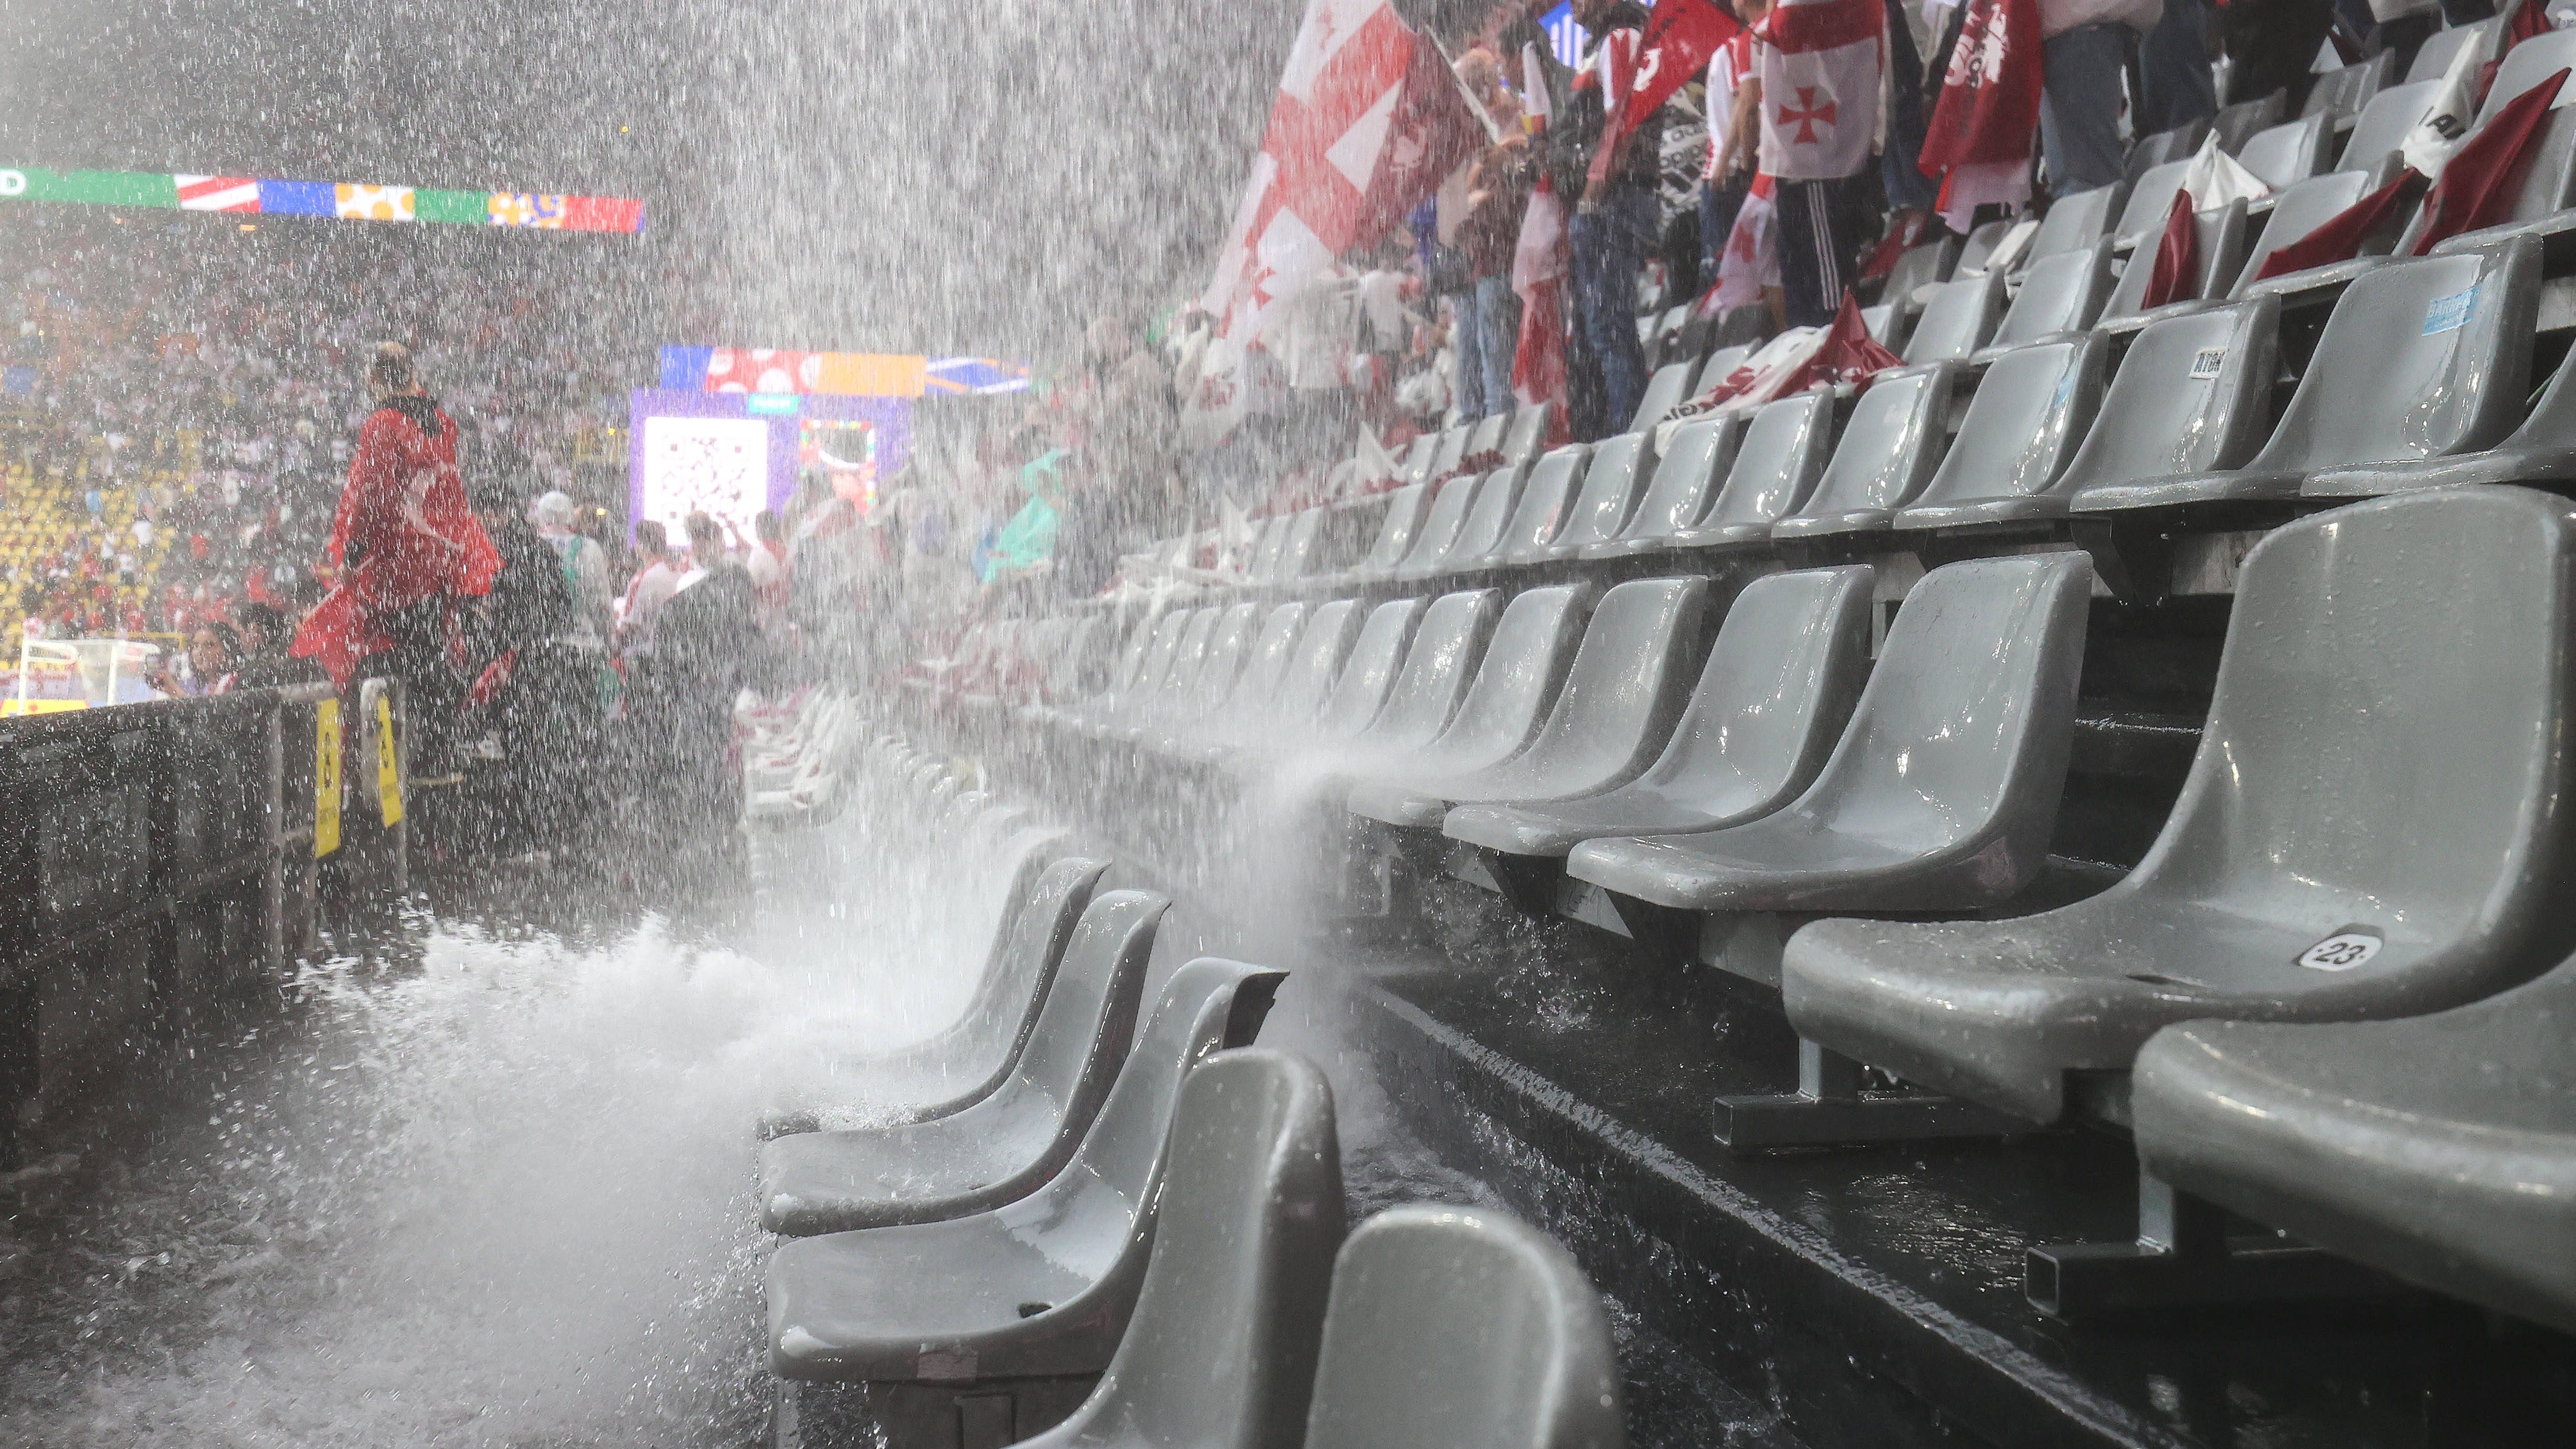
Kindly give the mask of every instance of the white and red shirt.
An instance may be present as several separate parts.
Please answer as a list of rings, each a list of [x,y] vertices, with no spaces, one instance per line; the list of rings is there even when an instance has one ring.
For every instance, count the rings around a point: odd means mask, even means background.
[[[1762,85],[1760,170],[1782,180],[1836,179],[1856,174],[1866,167],[1881,146],[1885,73],[1885,12],[1879,0],[1780,0],[1756,30],[1758,72]]]
[[[1702,174],[1704,180],[1719,180],[1718,165],[1733,118],[1736,93],[1745,77],[1753,73],[1755,62],[1755,38],[1750,28],[1737,31],[1711,58],[1705,78],[1709,147]]]

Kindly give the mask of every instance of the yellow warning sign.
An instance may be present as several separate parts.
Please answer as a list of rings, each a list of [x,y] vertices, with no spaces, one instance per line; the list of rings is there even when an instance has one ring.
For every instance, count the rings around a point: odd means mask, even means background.
[[[398,754],[389,694],[381,691],[375,700],[377,792],[383,826],[390,828],[401,822],[404,816]]]
[[[316,744],[314,857],[325,857],[339,848],[342,793],[342,741],[338,700],[325,699],[317,704]]]

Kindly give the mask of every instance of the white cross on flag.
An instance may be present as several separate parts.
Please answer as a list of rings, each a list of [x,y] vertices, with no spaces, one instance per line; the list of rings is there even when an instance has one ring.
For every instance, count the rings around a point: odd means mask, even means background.
[[[1879,146],[1885,14],[1879,0],[1780,0],[1756,30],[1764,114],[1760,145],[1761,171],[1784,180],[1832,179],[1856,174],[1866,166]]]
[[[1204,302],[1224,337],[1246,346],[1256,338],[1270,304],[1293,293],[1345,252],[1378,239],[1484,139],[1483,125],[1469,111],[1436,46],[1405,28],[1387,0],[1310,0],[1251,177]]]

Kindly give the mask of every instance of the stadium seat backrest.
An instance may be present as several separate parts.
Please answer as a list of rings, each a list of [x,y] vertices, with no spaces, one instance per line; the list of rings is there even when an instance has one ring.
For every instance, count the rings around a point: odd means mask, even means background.
[[[1275,580],[1291,580],[1301,578],[1311,572],[1320,550],[1323,525],[1327,515],[1327,509],[1317,507],[1302,510],[1292,516],[1281,553],[1270,577]]]
[[[1500,591],[1488,589],[1447,594],[1431,602],[1415,629],[1400,672],[1385,703],[1363,735],[1370,748],[1405,752],[1426,746],[1448,726],[1473,679],[1504,603]]]
[[[1477,493],[1454,541],[1438,562],[1437,571],[1452,572],[1477,566],[1498,552],[1506,527],[1516,510],[1528,476],[1544,459],[1514,465],[1489,475],[1484,485]]]
[[[2111,241],[2106,238],[2088,247],[2062,251],[2033,261],[1988,346],[2015,346],[2091,327],[2111,289]]]
[[[1767,403],[1752,415],[1722,489],[1701,526],[1750,525],[1766,529],[1780,518],[1798,511],[1806,502],[1831,455],[1833,399],[1827,393],[1808,393]]]
[[[1701,366],[1695,358],[1665,364],[1653,373],[1626,430],[1632,432],[1648,428],[1660,420],[1671,408],[1692,397],[1692,385]]]
[[[1976,225],[1965,239],[1948,280],[1982,274],[1987,268],[1987,262],[2014,224],[2010,220],[1996,220]]]
[[[2123,358],[2095,416],[2056,488],[2069,494],[2095,484],[2110,485],[2240,467],[2261,446],[2270,426],[2270,401],[2277,362],[2280,298],[2268,296],[2156,321],[2141,330]]]
[[[1413,484],[1394,491],[1390,496],[1373,546],[1357,571],[1371,575],[1391,573],[1404,559],[1412,545],[1427,493],[1427,485]]]
[[[2548,217],[2576,201],[2576,108],[2576,75],[2560,90],[2560,102],[2549,113],[2540,136],[2524,166],[2522,182],[2504,222],[2531,222]],[[2472,139],[2497,111],[2561,70],[2576,68],[2576,31],[2554,30],[2517,44],[2501,63],[2470,133]]]
[[[2208,122],[2204,119],[2140,138],[2130,148],[2125,169],[2126,175],[2134,182],[2155,166],[2189,158],[2199,150],[2208,132]]]
[[[2033,264],[2059,254],[2088,250],[2107,235],[2113,219],[2120,215],[2127,188],[2124,183],[2117,183],[2061,197],[2051,204],[2025,256],[2025,262]]]
[[[1441,432],[1439,449],[1435,454],[1430,477],[1440,477],[1454,472],[1465,454],[1471,428],[1456,427]]]
[[[1516,778],[1533,798],[1561,798],[1626,780],[1644,769],[1660,750],[1688,695],[1690,661],[1701,643],[1708,585],[1703,577],[1634,579],[1609,588],[1593,611],[1554,700],[1527,753],[1512,765]]]
[[[2374,173],[2397,152],[2408,135],[2438,99],[2441,83],[2439,77],[2401,85],[2379,91],[2362,109],[2337,159],[2335,170],[2366,174]]]
[[[1536,457],[1544,447],[1553,417],[1553,405],[1545,402],[1523,405],[1514,413],[1501,445],[1501,450],[1507,462],[1518,463]]]
[[[2237,153],[2238,162],[2276,191],[2323,171],[2333,132],[2329,116],[2316,114],[2266,128],[2252,135]]]
[[[1757,344],[1744,343],[1718,348],[1706,359],[1701,373],[1699,391],[1704,392],[1731,376],[1746,363],[1757,349]]]
[[[1912,311],[1915,294],[1924,287],[1949,280],[1961,254],[1963,239],[1953,235],[1936,242],[1926,243],[1909,248],[1898,257],[1880,294],[1881,303],[1893,304],[1902,311]]]
[[[1236,697],[1239,709],[1256,710],[1267,706],[1274,700],[1304,631],[1310,606],[1302,601],[1278,605],[1269,612],[1256,637]]]
[[[2194,214],[2196,267],[2169,303],[2213,299],[2242,272],[2248,231],[2247,204],[2241,198],[2223,207]],[[2138,314],[2152,279],[2161,239],[2160,235],[2141,239],[2097,321],[2107,323]]]
[[[1748,418],[1737,411],[1694,420],[1671,430],[1671,451],[1656,462],[1650,483],[1619,538],[1636,540],[1666,538],[1695,524],[1707,509],[1732,462]]]
[[[2262,97],[2222,107],[2211,120],[2210,129],[2218,138],[2221,150],[2240,159],[2243,147],[2258,133],[2281,122],[2286,98],[2285,92],[2276,90]]]
[[[2129,193],[2127,204],[2121,213],[2113,231],[2114,237],[2137,240],[2141,246],[2151,246],[2166,223],[2175,196],[2181,189],[2192,162],[2188,158],[2152,168],[2141,176]]]
[[[2278,196],[2227,295],[2241,298],[2273,251],[2296,242],[2360,199],[2368,188],[2368,177],[2360,171],[2335,171],[2297,183]]]
[[[1563,556],[1581,547],[1609,541],[1626,525],[1655,461],[1652,433],[1628,433],[1607,438],[1594,445],[1581,490],[1568,510],[1566,522],[1549,547],[1549,552]]]
[[[1476,672],[1447,728],[1425,753],[1436,755],[1445,767],[1483,768],[1509,758],[1527,744],[1562,682],[1597,596],[1589,584],[1568,584],[1527,590],[1513,597],[1502,612]]]
[[[2005,301],[2005,278],[2001,272],[1984,272],[1975,276],[1959,278],[1934,288],[1902,356],[1909,366],[1949,360],[1964,360],[1988,343],[1999,321]]]
[[[1894,509],[1911,500],[1930,478],[1941,460],[1953,396],[1963,372],[1958,364],[1944,363],[1883,374],[1856,401],[1819,483],[1796,517],[1821,518],[1854,511]]]
[[[2357,115],[2385,84],[2393,69],[2395,52],[2389,52],[2317,76],[2303,105],[2302,115],[2325,115],[2331,120]]]
[[[2103,394],[2106,342],[2094,334],[2082,334],[2006,352],[1988,368],[1966,410],[1957,434],[1918,501],[1926,505],[1980,498],[2036,495],[2051,487],[2091,425]]]
[[[1291,730],[1303,730],[1319,711],[1352,648],[1362,623],[1356,600],[1334,600],[1316,608],[1276,694],[1274,711],[1279,722]]]
[[[1472,428],[1464,455],[1468,458],[1476,458],[1499,451],[1514,415],[1507,410],[1493,413],[1482,419]]]
[[[1562,525],[1569,504],[1578,489],[1592,453],[1591,445],[1573,444],[1549,452],[1533,467],[1492,559],[1504,563],[1526,563],[1542,557]]]
[[[1431,476],[1432,464],[1439,445],[1438,434],[1425,434],[1416,437],[1398,464],[1397,477],[1408,485],[1422,483]]]
[[[1076,1446],[1190,1445],[1197,1449],[1294,1449],[1303,1441],[1331,1283],[1331,1259],[1345,1237],[1346,1213],[1330,1088],[1316,1066],[1286,1053],[1251,1048],[1214,1055],[1190,1073],[1178,1092],[1152,1249],[1132,1318],[1095,1390],[1067,1421],[1026,1443],[1029,1449],[1072,1449]]]
[[[1363,1223],[1344,1246],[1335,1269],[1304,1443],[1338,1449],[1625,1449],[1620,1369],[1598,1294],[1564,1250],[1539,1233],[1491,1209],[1423,1205],[1392,1208]]]
[[[2365,273],[2344,289],[2273,437],[2246,467],[2255,472],[2307,472],[2341,465],[2411,460],[2481,449],[2503,440],[2520,420],[2526,395],[2540,272],[2539,243],[2526,236],[2498,246],[2459,254],[2392,262]]]
[[[1194,716],[1212,710],[1230,695],[1239,682],[1260,623],[1260,605],[1248,601],[1229,606],[1222,611],[1210,639],[1207,654],[1188,690],[1177,699],[1177,706]]]
[[[1418,527],[1404,556],[1388,572],[1397,577],[1411,578],[1426,575],[1456,539],[1476,495],[1492,474],[1456,477],[1442,484]]]
[[[1266,581],[1273,577],[1286,544],[1291,522],[1288,515],[1277,515],[1263,522],[1244,570],[1244,578],[1255,582]]]
[[[2482,39],[2495,22],[2490,19],[2462,26],[2453,26],[2436,30],[2422,43],[2408,67],[2405,78],[2408,84],[2441,81],[2459,50]]]
[[[1416,598],[1387,601],[1370,611],[1317,718],[1316,734],[1327,739],[1348,738],[1366,728],[1380,711],[1397,674],[1407,645],[1427,606],[1425,600]]]

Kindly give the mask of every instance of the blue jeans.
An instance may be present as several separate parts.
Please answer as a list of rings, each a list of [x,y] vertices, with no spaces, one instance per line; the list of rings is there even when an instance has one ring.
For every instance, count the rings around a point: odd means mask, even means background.
[[[1462,331],[1473,340],[1471,348],[1461,349],[1461,377],[1472,371],[1481,377],[1481,385],[1465,384],[1481,397],[1482,409],[1467,416],[1479,417],[1512,412],[1517,404],[1512,384],[1522,306],[1507,276],[1498,275],[1478,279],[1468,302],[1473,306]]]
[[[1577,324],[1600,370],[1605,404],[1605,423],[1610,432],[1625,431],[1643,395],[1645,363],[1637,328],[1637,278],[1660,227],[1660,204],[1655,194],[1637,187],[1614,187],[1597,210],[1573,217],[1571,233]]]
[[[2166,0],[2162,19],[2143,41],[2141,99],[2134,128],[2141,135],[2168,130],[2214,115],[2218,105],[2207,53],[2207,0]]]
[[[1719,280],[1719,271],[1732,230],[1749,192],[1752,174],[1746,171],[1732,181],[1704,180],[1700,189],[1701,229],[1703,264],[1703,290],[1715,287]]]
[[[2046,40],[2044,52],[2045,82],[2040,126],[2051,192],[2063,196],[2117,183],[2124,177],[2125,148],[2117,131],[2129,55],[2136,42],[2136,32],[2123,25],[2103,23],[2079,27]]]

